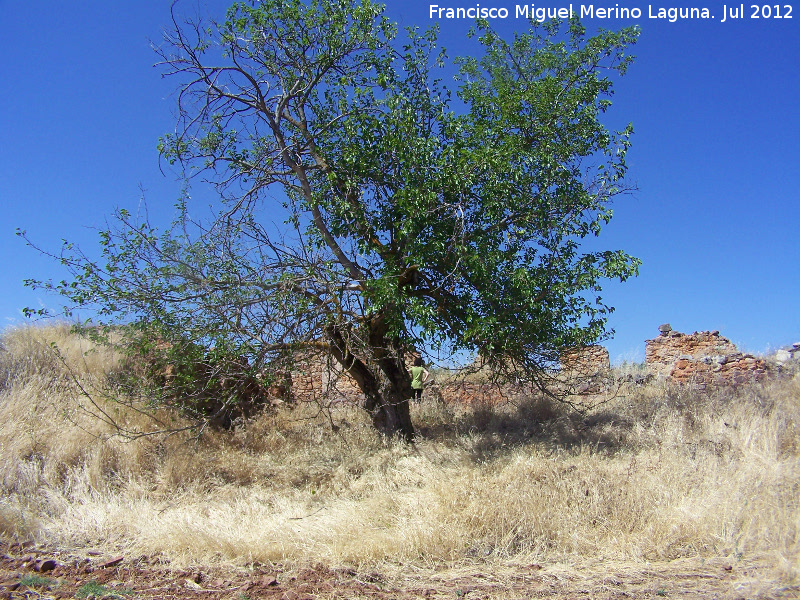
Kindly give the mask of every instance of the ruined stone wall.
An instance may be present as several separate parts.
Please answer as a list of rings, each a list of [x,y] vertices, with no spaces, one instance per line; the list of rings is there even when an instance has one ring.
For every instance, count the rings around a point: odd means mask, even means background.
[[[357,402],[364,398],[355,381],[348,374],[344,373],[342,367],[333,359],[317,352],[310,352],[296,357],[291,373],[292,398],[297,401],[312,401],[319,400]]]
[[[363,402],[364,396],[353,379],[341,370],[341,365],[319,353],[309,353],[296,358],[291,374],[291,397],[297,401],[313,401],[359,403]],[[438,397],[440,401],[450,404],[479,405],[492,406],[519,399],[532,393],[532,386],[528,384],[501,384],[459,380],[440,384],[432,381],[426,387],[425,395]]]
[[[291,397],[298,401],[315,401],[361,403],[364,398],[355,381],[341,369],[337,362],[327,358],[321,353],[309,353],[295,358],[295,363],[291,373]],[[425,397],[435,396],[444,403],[473,406],[493,406],[520,401],[540,392],[532,383],[493,383],[485,380],[473,380],[455,379],[442,384],[432,381],[426,387]],[[583,395],[602,394],[608,386],[606,379],[610,371],[609,351],[603,346],[595,345],[563,353],[561,361],[562,372],[555,381],[558,393]]]
[[[694,332],[690,335],[674,331],[666,324],[659,327],[660,336],[646,341],[645,357],[648,374],[645,379],[655,376],[669,379],[677,383],[704,386],[711,384],[738,384],[761,380],[776,366],[763,359],[740,352],[732,342],[717,331]],[[321,400],[359,403],[363,401],[363,395],[354,380],[341,370],[341,366],[321,353],[311,353],[297,358],[291,372],[291,397],[299,401]],[[566,389],[568,394],[586,395],[601,394],[613,384],[608,350],[604,346],[594,345],[564,352],[561,358],[561,372],[556,385]],[[426,395],[434,394],[446,403],[481,405],[495,405],[529,396],[536,392],[530,384],[498,384],[462,380],[443,384],[431,384]],[[800,343],[780,358],[787,364],[794,364],[795,356],[800,356]]]
[[[669,375],[678,360],[683,359],[695,360],[706,357],[724,356],[737,353],[737,348],[730,340],[721,336],[718,331],[708,332],[695,332],[689,335],[668,329],[657,338],[645,341],[645,361],[649,369],[657,375]]]
[[[454,404],[472,406],[496,406],[511,402],[517,402],[525,398],[529,398],[534,392],[533,384],[522,384],[506,383],[502,384],[483,382],[454,381],[439,385],[432,385],[428,394],[438,395],[440,400],[446,404]]]
[[[740,384],[763,380],[768,371],[768,366],[765,360],[750,355],[737,352],[726,356],[702,357],[698,359],[679,359],[675,364],[670,374],[671,379],[679,383],[705,386],[709,384]]]
[[[769,368],[766,361],[749,354],[741,353],[732,342],[715,331],[695,332],[691,334],[685,334],[674,331],[667,325],[662,325],[659,329],[660,333],[659,337],[646,341],[645,358],[648,369],[657,376],[668,377],[677,383],[689,383],[704,386],[710,384],[738,384],[753,381],[761,381],[765,376]]]
[[[563,352],[560,360],[562,373],[578,376],[594,376],[609,371],[611,367],[608,350],[604,347],[599,345],[592,345]]]

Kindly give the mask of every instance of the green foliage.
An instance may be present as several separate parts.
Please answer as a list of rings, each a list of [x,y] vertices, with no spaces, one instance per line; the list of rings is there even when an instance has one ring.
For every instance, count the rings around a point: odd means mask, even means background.
[[[32,588],[49,588],[57,582],[55,580],[35,574],[27,574],[20,579],[20,585]]]
[[[324,349],[343,364],[367,395],[367,408],[396,405],[411,395],[402,357],[410,346],[429,353],[472,352],[511,376],[541,379],[563,348],[592,343],[608,335],[607,318],[611,311],[599,294],[604,279],[634,277],[640,261],[619,250],[582,251],[583,239],[598,236],[611,217],[610,201],[623,190],[631,128],[610,133],[599,120],[610,104],[613,74],[623,74],[632,60],[625,52],[638,36],[634,28],[588,37],[579,22],[538,24],[506,42],[482,20],[474,27],[475,55],[456,60],[457,85],[443,83],[449,58],[437,44],[437,29],[408,31],[402,43],[377,4],[353,2],[265,0],[231,7],[224,22],[176,29],[159,52],[167,74],[180,80],[178,132],[161,138],[158,148],[166,161],[181,166],[188,183],[172,227],[162,234],[147,221],[120,209],[114,226],[101,233],[102,261],[93,260],[67,242],[58,258],[71,272],[70,281],[27,283],[62,293],[72,307],[95,308],[97,319],[127,322],[125,338],[131,347],[155,339],[170,342],[170,358],[196,363],[213,355],[246,358],[254,370],[279,369],[297,350]],[[222,198],[212,222],[193,221],[188,210],[188,184],[199,172],[215,184]],[[282,228],[273,224],[276,214],[286,222]],[[285,194],[276,202],[273,189]]]
[[[97,582],[93,580],[83,585],[75,594],[76,598],[86,598],[91,597],[101,598],[105,597],[109,590]]]
[[[109,599],[122,599],[131,597],[134,593],[128,589],[112,590],[94,580],[91,580],[80,587],[74,596],[79,599],[84,598]]]

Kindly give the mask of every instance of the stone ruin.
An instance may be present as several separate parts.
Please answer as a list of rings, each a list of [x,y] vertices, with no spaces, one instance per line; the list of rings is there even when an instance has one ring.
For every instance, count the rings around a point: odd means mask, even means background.
[[[645,360],[647,374],[623,380],[643,384],[654,377],[703,388],[710,385],[732,385],[761,381],[771,372],[780,372],[797,363],[800,358],[800,342],[790,350],[781,350],[768,360],[740,352],[730,340],[720,335],[719,331],[708,331],[685,334],[673,330],[669,324],[659,326],[659,337],[646,341]],[[290,374],[288,397],[298,401],[320,400],[356,403],[364,399],[360,389],[336,362],[318,353],[309,353],[298,358]],[[558,381],[567,386],[570,394],[589,396],[603,393],[619,382],[612,375],[608,350],[599,344],[568,350],[561,355]],[[528,396],[535,392],[532,384],[523,382],[500,384],[477,381],[455,381],[440,385],[433,382],[430,390],[445,403],[493,405]]]
[[[290,372],[290,389],[284,398],[289,401],[313,401],[325,403],[360,403],[365,398],[356,383],[342,368],[336,361],[319,352],[307,352],[295,356],[294,365]],[[493,405],[528,397],[534,392],[532,384],[514,383],[494,383],[487,381],[457,380],[441,384],[433,380],[426,388],[442,402],[448,404]],[[406,361],[409,369],[416,354],[411,353]]]
[[[324,398],[330,401],[356,401],[363,396],[356,383],[333,358],[318,352],[307,352],[295,356],[294,364],[290,373],[291,383],[291,400],[308,401],[316,401]]]
[[[560,365],[556,387],[560,391],[568,395],[591,396],[603,393],[611,387],[613,383],[610,360],[608,350],[604,347],[597,344],[583,347],[566,350],[560,355]]]
[[[290,373],[291,387],[288,396],[291,400],[357,403],[363,400],[363,395],[355,382],[334,360],[326,358],[322,353],[310,352],[297,356]],[[479,376],[477,380],[457,379],[442,384],[434,381],[426,388],[446,404],[495,405],[527,398],[536,393],[535,384],[528,382],[495,383]],[[572,393],[583,395],[597,394],[605,389],[610,371],[610,362],[608,350],[604,346],[595,345],[566,351],[561,357],[560,384],[567,385]]]
[[[595,376],[609,372],[611,367],[608,349],[599,345],[592,345],[579,348],[571,349],[563,352],[560,358],[561,368],[561,373],[579,376]]]
[[[674,331],[668,323],[658,327],[659,337],[646,341],[645,360],[647,375],[633,378],[629,376],[628,381],[645,382],[653,378],[667,379],[680,384],[688,384],[703,388],[709,385],[732,385],[762,381],[769,374],[796,373],[800,364],[800,343],[795,343],[791,349],[780,350],[767,359],[741,352],[730,340],[720,335],[720,331],[706,331],[687,334]],[[585,381],[576,390],[577,394],[598,393],[607,386],[610,364],[607,350],[601,346],[588,346],[563,352],[561,359],[561,372],[568,380],[571,376],[578,382],[582,377]]]
[[[318,353],[307,353],[296,358],[294,367],[291,371],[291,388],[289,396],[292,401],[310,401],[327,403],[360,403],[365,398],[356,383],[341,367],[336,361]],[[460,380],[441,384],[433,380],[426,388],[429,394],[433,394],[447,404],[495,405],[520,397],[528,397],[533,390],[520,384],[500,384]],[[410,369],[411,364],[410,359],[407,365]]]
[[[730,340],[720,335],[719,331],[709,331],[686,334],[674,331],[668,323],[659,327],[660,336],[646,341],[645,360],[648,370],[661,378],[666,377],[681,384],[694,384],[702,387],[711,384],[738,384],[763,380],[770,368],[766,360],[747,353],[741,353]]]

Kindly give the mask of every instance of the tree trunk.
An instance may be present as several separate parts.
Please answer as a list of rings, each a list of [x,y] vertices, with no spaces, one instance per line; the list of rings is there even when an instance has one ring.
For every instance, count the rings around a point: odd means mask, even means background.
[[[325,330],[331,341],[332,353],[334,357],[356,382],[365,397],[364,407],[371,415],[374,427],[388,436],[398,435],[407,442],[413,442],[415,432],[410,418],[409,401],[411,394],[410,376],[407,372],[399,345],[385,338],[385,330],[382,319],[370,324],[370,343],[374,358],[368,363],[354,356],[338,328],[331,326]]]
[[[383,381],[377,388],[368,389],[360,386],[365,395],[365,401],[364,408],[370,412],[374,426],[383,433],[390,436],[398,435],[408,442],[413,442],[415,432],[411,421],[409,407],[409,398],[404,396],[387,381]]]

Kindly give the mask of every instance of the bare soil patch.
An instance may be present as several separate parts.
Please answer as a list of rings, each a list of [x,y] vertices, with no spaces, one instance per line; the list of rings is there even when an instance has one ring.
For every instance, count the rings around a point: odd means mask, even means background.
[[[0,599],[58,599],[62,598],[117,599],[255,600],[260,599],[304,600],[352,598],[389,599],[489,599],[556,598],[616,599],[709,598],[736,600],[750,598],[798,598],[800,586],[782,586],[765,578],[765,565],[733,563],[724,560],[704,561],[689,559],[641,566],[591,564],[581,568],[534,564],[524,565],[501,565],[482,563],[435,570],[394,565],[389,572],[361,572],[346,568],[335,569],[320,565],[287,569],[280,565],[255,565],[247,569],[212,567],[176,570],[143,557],[106,556],[91,551],[89,556],[66,555],[40,546],[11,544],[5,547],[0,558]]]

